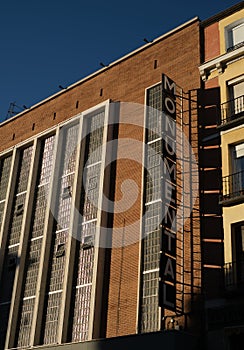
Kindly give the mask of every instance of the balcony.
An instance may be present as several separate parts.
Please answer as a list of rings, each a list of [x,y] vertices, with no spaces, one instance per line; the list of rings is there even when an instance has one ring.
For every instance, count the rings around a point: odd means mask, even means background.
[[[232,46],[227,49],[227,52],[230,52],[244,46],[244,41],[237,43],[236,45]]]
[[[222,129],[225,129],[239,125],[244,122],[244,95],[241,96],[221,104],[221,114],[220,112],[221,119],[218,126]]]
[[[238,262],[234,262],[226,263],[224,266],[225,286],[226,291],[243,291],[244,289],[244,261],[240,261]]]
[[[239,203],[243,201],[244,201],[244,171],[243,171],[236,173],[223,177],[223,191],[220,197],[219,203],[225,206],[232,205]]]

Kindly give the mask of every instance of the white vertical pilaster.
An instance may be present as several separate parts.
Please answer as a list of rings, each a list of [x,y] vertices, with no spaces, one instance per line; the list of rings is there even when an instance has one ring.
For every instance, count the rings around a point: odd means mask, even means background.
[[[102,224],[102,215],[103,201],[104,191],[103,193],[104,185],[104,175],[107,153],[108,132],[109,122],[109,107],[110,105],[108,101],[105,106],[104,130],[103,135],[103,150],[102,155],[100,172],[99,189],[98,205],[97,218],[97,226],[95,238],[94,251],[94,263],[91,294],[90,311],[89,323],[88,338],[90,340],[97,336],[98,329],[100,328],[100,322],[102,302],[102,288],[104,276],[104,269],[105,249],[100,247],[101,234],[101,225],[106,223],[104,221]]]

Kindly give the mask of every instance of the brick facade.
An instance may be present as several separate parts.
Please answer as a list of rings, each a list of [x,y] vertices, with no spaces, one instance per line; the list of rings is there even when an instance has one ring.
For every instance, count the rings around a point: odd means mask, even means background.
[[[199,22],[196,18],[188,24],[170,34],[166,35],[125,58],[98,72],[69,88],[59,93],[0,125],[0,151],[3,151],[54,126],[99,103],[106,100],[145,104],[145,89],[161,81],[162,73],[167,75],[186,91],[200,89],[200,79],[198,69],[200,62],[200,45]],[[111,337],[138,333],[138,325],[140,265],[141,245],[140,247],[139,226],[137,232],[127,232],[126,225],[140,219],[142,211],[141,196],[140,191],[138,199],[130,210],[122,214],[114,214],[113,225],[116,234],[116,227],[125,227],[124,235],[138,235],[138,241],[128,246],[112,249],[111,257],[107,311],[106,337]],[[189,286],[185,289],[187,293],[184,302],[188,311],[192,311],[192,304],[191,295],[198,294],[201,286],[200,239],[199,202],[197,198],[192,216],[186,224],[184,242],[185,247],[184,258],[185,270],[184,283]],[[121,183],[128,178],[133,179],[141,190],[142,186],[142,167],[133,161],[119,160],[116,164],[115,202],[121,199]],[[187,125],[184,130],[191,141],[197,160],[198,146],[197,130],[198,126],[197,113],[191,115],[186,114],[185,121]],[[118,139],[133,138],[143,142],[143,128],[120,124],[118,131]],[[184,328],[186,324],[186,319],[179,320]],[[198,247],[196,252],[192,252],[192,246]],[[128,146],[128,154],[132,151]],[[142,148],[137,151],[142,154]],[[127,119],[127,124],[131,121]]]

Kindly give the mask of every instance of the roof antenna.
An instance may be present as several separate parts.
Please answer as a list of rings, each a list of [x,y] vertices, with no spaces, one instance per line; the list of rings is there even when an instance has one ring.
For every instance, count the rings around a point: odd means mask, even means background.
[[[28,107],[24,106],[26,107],[23,106],[23,107],[18,106],[15,102],[11,102],[8,109],[7,115],[6,115],[5,119],[6,121],[9,117],[10,118],[19,113]]]

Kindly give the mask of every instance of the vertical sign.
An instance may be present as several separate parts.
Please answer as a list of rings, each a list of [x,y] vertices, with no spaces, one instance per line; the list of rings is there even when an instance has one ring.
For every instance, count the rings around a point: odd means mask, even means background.
[[[176,310],[176,224],[175,220],[176,216],[176,136],[176,86],[175,82],[163,74],[162,77],[162,127],[163,139],[162,152],[164,168],[163,170],[162,189],[162,208],[163,212],[162,231],[162,244],[160,264],[159,302],[159,305],[164,308],[174,311]]]

